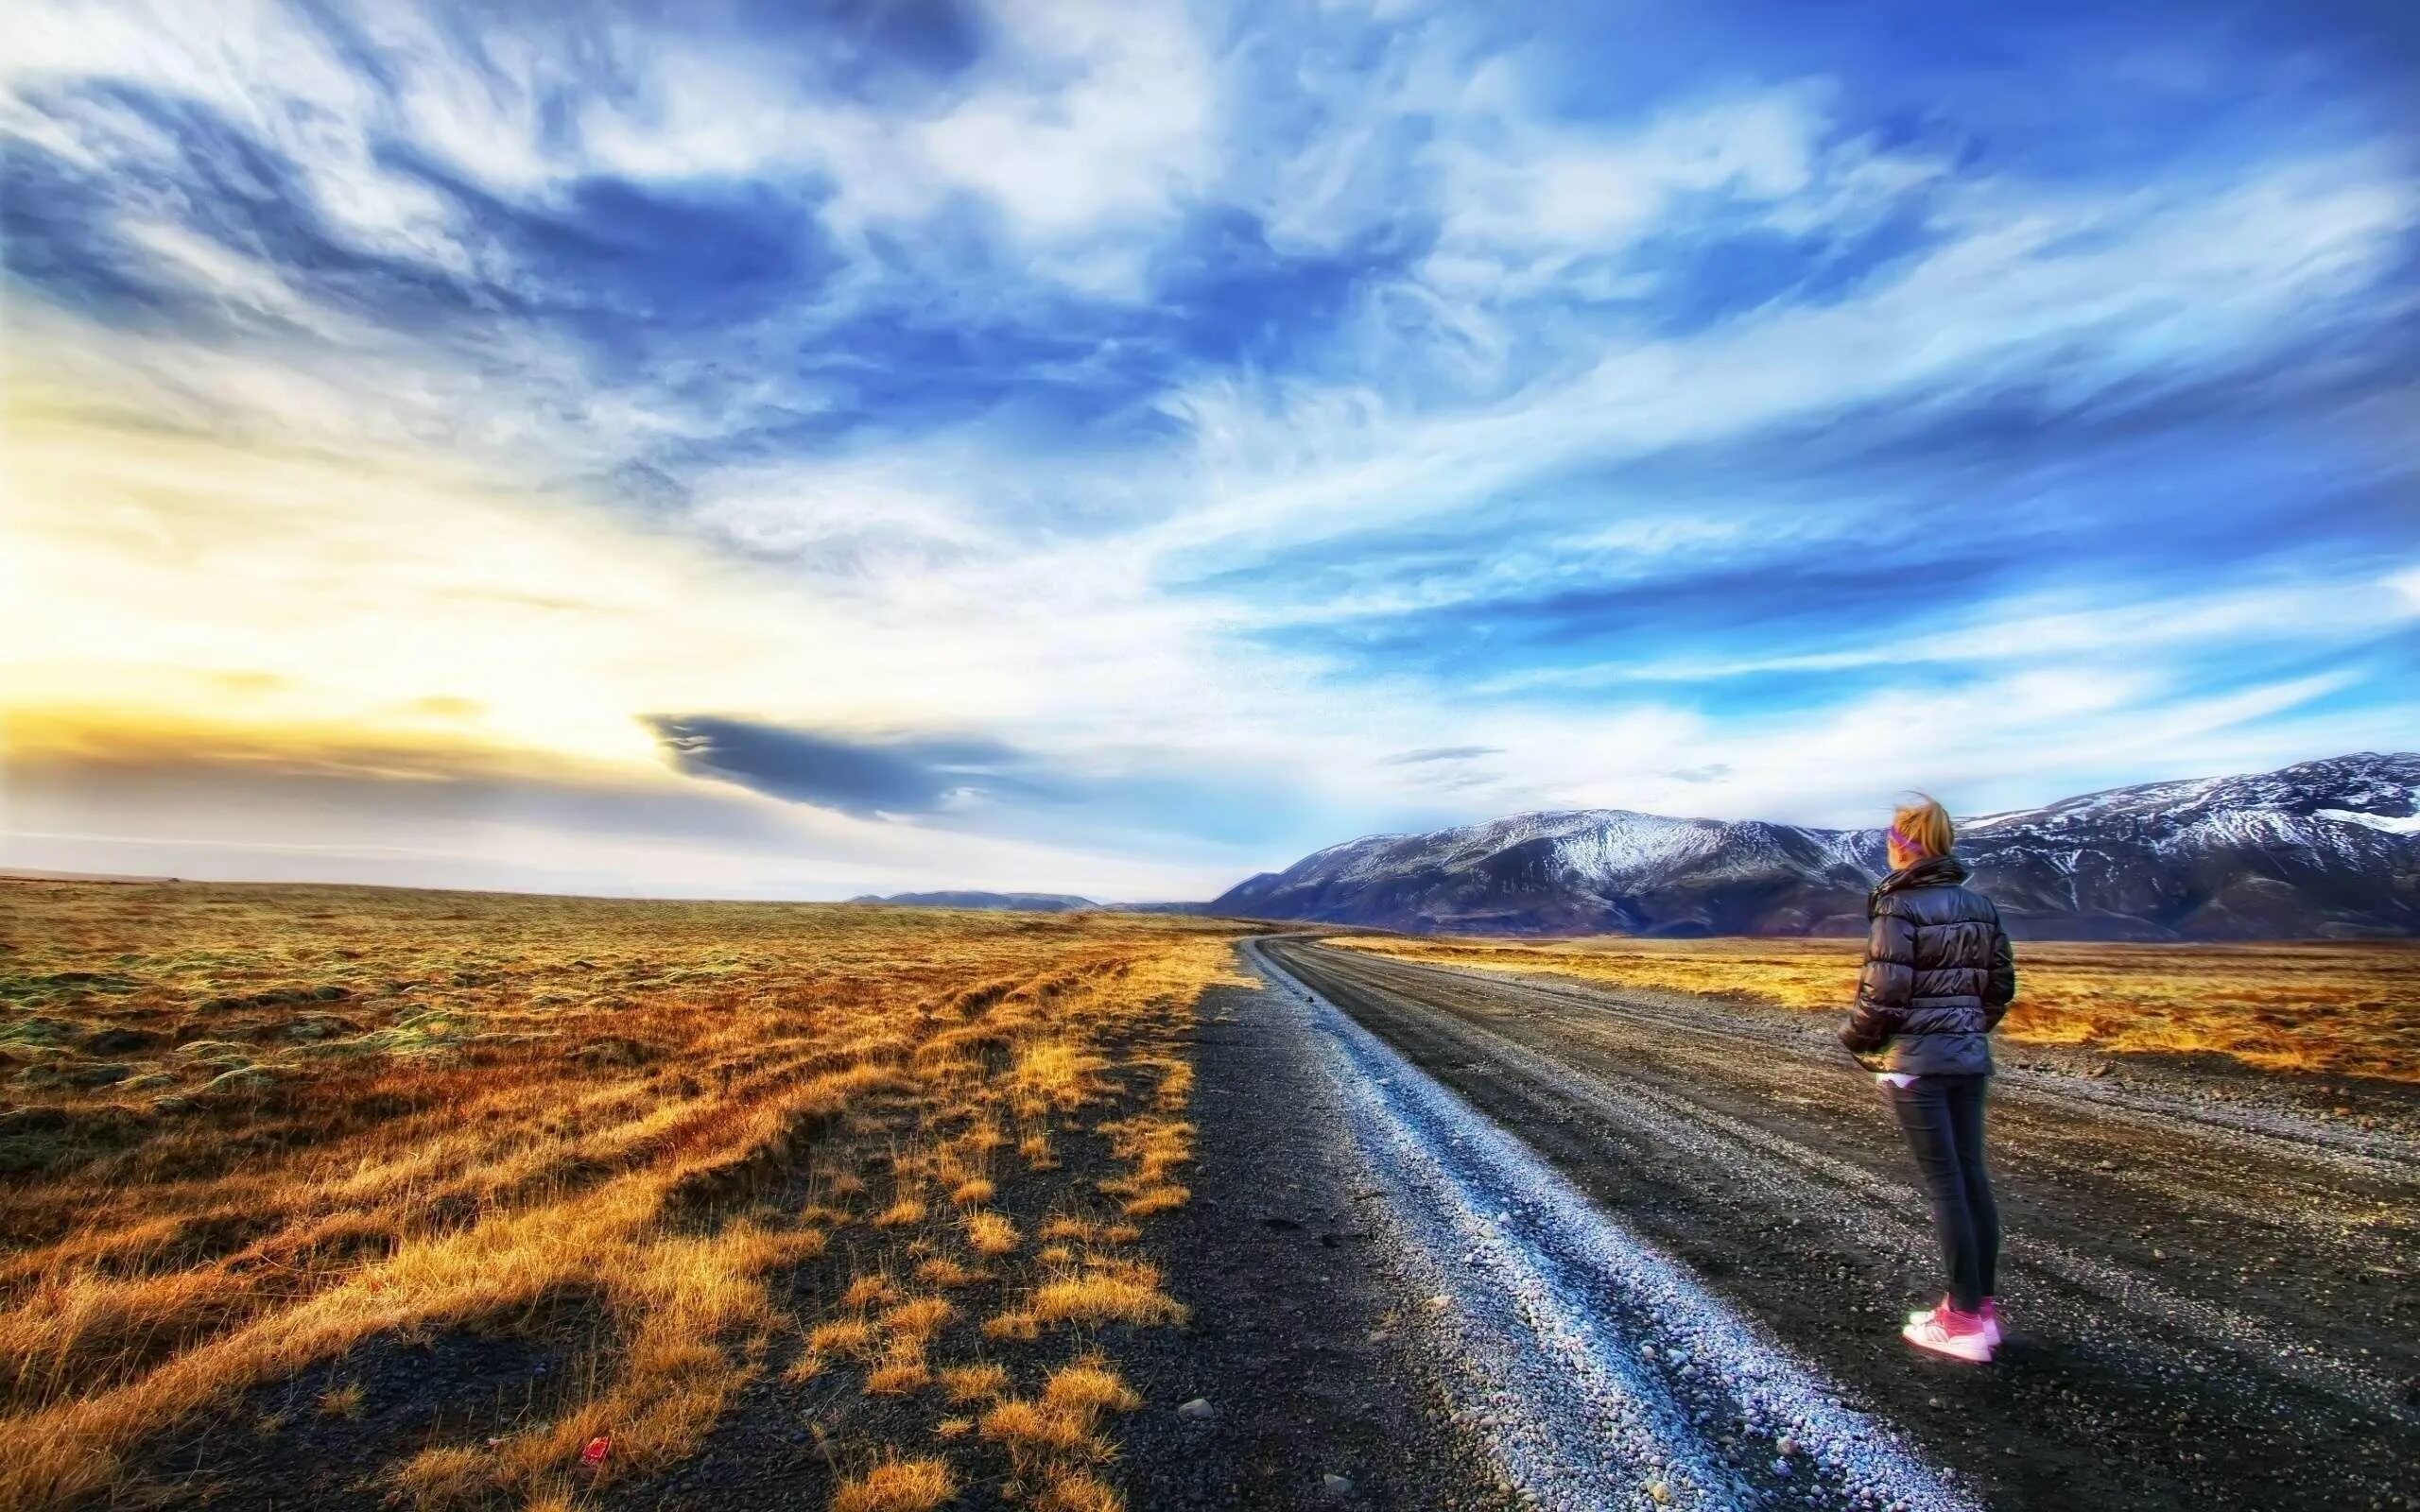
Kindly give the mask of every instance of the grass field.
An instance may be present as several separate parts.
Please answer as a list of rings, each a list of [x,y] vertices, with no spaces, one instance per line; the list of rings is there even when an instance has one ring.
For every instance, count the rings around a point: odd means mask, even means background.
[[[584,1311],[596,1342],[558,1397],[362,1469],[402,1504],[570,1507],[596,1482],[659,1467],[688,1452],[751,1381],[834,1379],[911,1404],[899,1440],[836,1444],[836,1506],[875,1512],[935,1505],[975,1467],[1006,1463],[1030,1505],[1103,1511],[1117,1502],[1097,1475],[1111,1416],[1134,1404],[1096,1336],[1111,1322],[1165,1323],[1183,1314],[1132,1246],[1152,1216],[1186,1200],[1188,1069],[1170,1048],[1203,987],[1231,973],[1233,926],[1175,918],[975,914],[847,906],[634,902],[335,888],[0,882],[0,1507],[55,1507],[136,1493],[150,1437],[371,1341]],[[773,1283],[805,1266],[833,1280],[805,1308]],[[315,1409],[332,1419],[358,1411],[359,1387],[333,1385]],[[1106,1148],[1080,1179],[1061,1155],[1084,1141]],[[581,1462],[598,1435],[611,1443],[600,1466]]]
[[[2215,1052],[2264,1070],[2420,1080],[2420,944],[2194,945],[2019,942],[2019,994],[2000,1032],[2011,1040],[2129,1052]],[[1588,981],[1667,988],[1844,1017],[1855,991],[1861,939],[1643,939],[1611,936],[1533,941],[1356,936],[1336,942],[1403,958],[1517,972],[1554,972]]]

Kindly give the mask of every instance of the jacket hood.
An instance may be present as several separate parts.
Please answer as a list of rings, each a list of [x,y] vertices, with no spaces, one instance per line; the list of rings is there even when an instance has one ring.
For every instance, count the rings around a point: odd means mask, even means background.
[[[1954,856],[1927,856],[1885,877],[1874,890],[1876,897],[1911,887],[1963,885],[1970,875],[1968,868]]]

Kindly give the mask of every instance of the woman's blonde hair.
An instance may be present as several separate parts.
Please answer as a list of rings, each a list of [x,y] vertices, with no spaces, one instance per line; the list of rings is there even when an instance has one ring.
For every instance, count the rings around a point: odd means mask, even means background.
[[[1893,813],[1892,827],[1904,841],[1932,856],[1949,856],[1955,842],[1956,832],[1953,820],[1944,806],[1928,795],[1917,793],[1911,801],[1902,804]]]

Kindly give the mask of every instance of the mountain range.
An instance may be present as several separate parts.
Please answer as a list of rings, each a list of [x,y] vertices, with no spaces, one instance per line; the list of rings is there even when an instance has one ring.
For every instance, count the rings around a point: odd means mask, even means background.
[[[909,892],[888,895],[863,895],[848,900],[854,903],[980,910],[1008,910],[1030,912],[1064,912],[1102,908],[1103,904],[1085,897],[1066,894],[967,890]]]
[[[2299,764],[2271,773],[2133,785],[1961,821],[1958,853],[1999,906],[2013,935],[2036,938],[2169,939],[2334,938],[2420,935],[2420,753],[2358,754]],[[1407,931],[1489,934],[1793,935],[1862,933],[1866,893],[1886,868],[1880,830],[1834,830],[1759,821],[1692,819],[1602,809],[1526,814],[1423,834],[1369,836],[1317,851],[1282,871],[1253,876],[1201,908],[1214,915],[1366,925]]]

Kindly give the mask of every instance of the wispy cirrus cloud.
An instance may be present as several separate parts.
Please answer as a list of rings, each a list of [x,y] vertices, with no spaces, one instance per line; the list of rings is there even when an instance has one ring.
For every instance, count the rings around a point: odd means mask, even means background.
[[[1110,893],[1197,890],[1343,833],[1583,800],[1838,820],[1916,781],[1991,807],[2090,784],[2410,741],[2411,355],[2420,333],[2420,188],[2408,57],[2339,17],[1996,10],[1979,51],[1868,21],[1730,4],[1608,26],[1568,9],[838,6],[804,10],[477,12],[444,4],[151,6],[37,4],[0,74],[15,558],[0,708],[114,730],[140,713],[293,745],[351,727],[366,751],[403,738],[704,789],[807,825],[836,893],[966,881],[902,835],[982,836],[1021,885]],[[1919,768],[1886,732],[1928,716],[1967,732]]]

